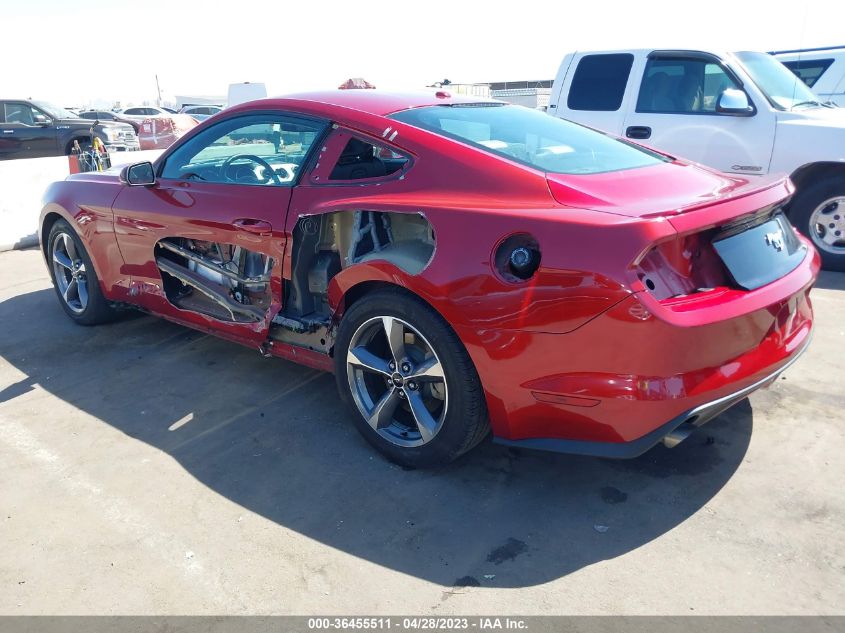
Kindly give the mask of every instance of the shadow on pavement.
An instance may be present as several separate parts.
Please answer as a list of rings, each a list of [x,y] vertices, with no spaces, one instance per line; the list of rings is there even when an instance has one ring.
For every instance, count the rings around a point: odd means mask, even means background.
[[[110,325],[87,329],[73,324],[63,315],[51,288],[15,297],[0,304],[0,354],[27,377],[1,390],[0,401],[12,400],[37,385],[96,418],[173,456],[191,475],[217,493],[270,520],[344,552],[444,586],[476,585],[514,587],[545,583],[602,560],[625,554],[664,534],[701,509],[730,478],[745,456],[752,430],[752,409],[745,400],[672,451],[660,446],[634,461],[617,461],[520,451],[486,443],[454,464],[438,471],[406,471],[385,461],[359,437],[336,393],[333,377],[283,361],[263,359],[256,352],[148,316],[130,316]]]
[[[825,289],[838,290],[845,290],[845,273],[826,271],[821,271],[814,287]]]

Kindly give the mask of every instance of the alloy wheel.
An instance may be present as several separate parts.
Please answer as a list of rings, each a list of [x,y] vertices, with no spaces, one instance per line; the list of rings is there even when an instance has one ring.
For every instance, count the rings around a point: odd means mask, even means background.
[[[88,292],[86,268],[75,243],[72,237],[66,233],[60,233],[53,239],[51,256],[54,275],[59,292],[68,308],[75,314],[83,313],[88,304]]]
[[[346,360],[347,376],[352,397],[360,413],[371,427],[384,438],[396,445],[406,447],[421,446],[431,441],[442,428],[448,408],[448,395],[444,368],[433,347],[417,329],[403,320],[389,316],[379,316],[367,320],[360,325],[351,338]]]

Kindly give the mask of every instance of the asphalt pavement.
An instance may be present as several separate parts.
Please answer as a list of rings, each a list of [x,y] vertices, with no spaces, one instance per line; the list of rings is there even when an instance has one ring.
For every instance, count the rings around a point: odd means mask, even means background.
[[[824,273],[812,295],[818,323],[811,349],[773,385],[714,420],[674,450],[660,446],[634,461],[617,461],[516,450],[486,443],[446,469],[408,472],[385,461],[359,437],[335,391],[334,378],[149,316],[130,314],[115,323],[94,328],[75,326],[60,310],[38,250],[0,253],[0,614],[833,614],[845,611],[845,274]]]

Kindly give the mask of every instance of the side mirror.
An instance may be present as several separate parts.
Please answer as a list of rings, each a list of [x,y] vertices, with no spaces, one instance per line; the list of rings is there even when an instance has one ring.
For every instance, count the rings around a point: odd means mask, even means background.
[[[35,125],[44,126],[50,125],[51,121],[48,117],[42,114],[36,114],[33,116]]]
[[[152,163],[148,161],[130,165],[126,167],[121,171],[120,180],[131,186],[149,186],[154,185],[156,181],[154,169]]]
[[[741,116],[749,116],[753,114],[755,110],[749,102],[747,95],[743,90],[730,88],[724,90],[719,96],[716,107],[716,112],[722,114]]]

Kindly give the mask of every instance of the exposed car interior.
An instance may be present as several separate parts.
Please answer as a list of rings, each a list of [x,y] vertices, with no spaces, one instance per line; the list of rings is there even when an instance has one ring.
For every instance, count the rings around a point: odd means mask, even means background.
[[[360,210],[301,217],[293,232],[292,261],[292,278],[283,282],[282,311],[275,318],[270,333],[271,338],[325,352],[330,350],[334,338],[330,333],[331,314],[328,301],[328,290],[331,279],[341,271],[356,264],[379,260],[388,262],[410,274],[418,274],[426,267],[434,254],[435,240],[432,227],[422,214]],[[275,263],[272,257],[234,245],[169,236],[156,244],[156,263],[162,274],[165,294],[170,302],[181,309],[199,312],[224,321],[239,322],[256,322],[262,320],[271,304],[270,275]]]
[[[410,274],[419,274],[432,258],[435,246],[433,230],[423,214],[360,210],[301,217],[293,231],[291,281],[283,280],[282,311],[275,317],[270,333],[272,339],[328,352],[333,342],[328,294],[330,280],[342,270],[356,264],[382,259]],[[205,131],[172,153],[162,169],[162,177],[207,182],[290,187],[316,139],[322,136],[324,123],[263,116],[224,122]],[[156,244],[156,263],[162,273],[166,298],[179,308],[199,312],[228,322],[257,322],[264,318],[271,304],[270,275],[276,262],[269,256],[234,245],[169,236]],[[351,136],[339,155],[328,179],[335,181],[376,179],[397,173],[409,164],[409,157],[377,144]]]

